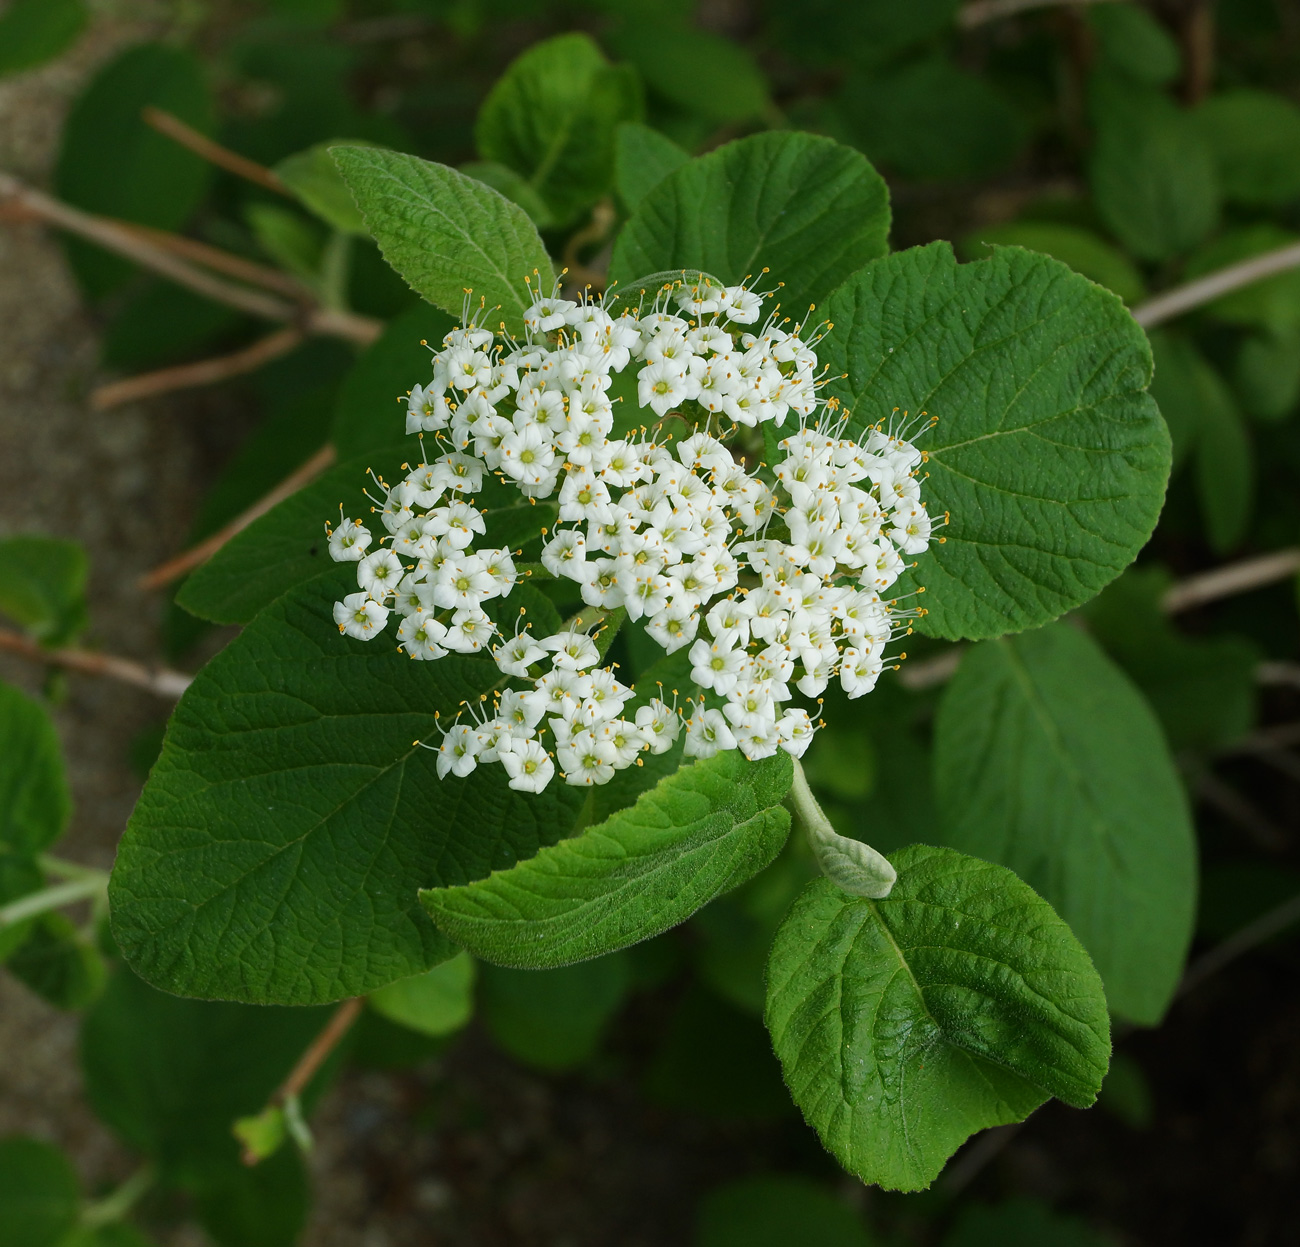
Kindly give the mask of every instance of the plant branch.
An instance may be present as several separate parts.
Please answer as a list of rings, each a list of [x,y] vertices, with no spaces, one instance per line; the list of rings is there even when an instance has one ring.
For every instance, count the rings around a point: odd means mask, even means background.
[[[0,652],[9,652],[35,662],[88,674],[105,676],[144,689],[161,697],[173,700],[179,697],[193,680],[189,675],[165,668],[153,668],[133,660],[88,650],[71,648],[44,648],[20,633],[0,628]]]
[[[959,10],[957,17],[958,25],[967,30],[990,22],[1014,16],[1029,10],[1062,7],[1080,7],[1086,4],[1112,2],[1112,0],[975,0]]]
[[[1242,287],[1300,266],[1300,243],[1294,243],[1226,267],[1159,295],[1133,309],[1133,318],[1145,328],[1153,327]]]
[[[0,173],[0,201],[10,201],[34,216],[104,247],[212,300],[263,319],[298,324],[307,332],[342,337],[364,345],[373,341],[382,330],[382,322],[350,312],[326,309],[314,303],[285,301],[266,292],[219,278],[162,246],[134,226],[81,211],[40,192],[8,174]]]
[[[96,872],[82,878],[51,885],[21,897],[0,908],[0,932],[30,918],[66,905],[105,893],[109,876],[104,872]]]
[[[313,292],[301,281],[289,274],[195,239],[131,222],[117,221],[118,225],[163,249],[245,282],[284,294],[298,302],[307,302],[313,298]]]
[[[1300,920],[1300,893],[1264,914],[1190,964],[1185,973],[1177,991],[1179,997],[1191,992],[1206,979],[1233,961],[1279,934]]]
[[[277,486],[219,530],[195,546],[150,571],[137,582],[142,589],[155,590],[183,576],[208,559],[228,541],[278,504],[318,477],[335,462],[337,454],[333,446],[327,443]]]
[[[270,1105],[282,1106],[290,1100],[299,1097],[356,1020],[364,1004],[364,997],[355,997],[341,1002],[325,1026],[304,1052],[284,1081],[271,1097]]]
[[[1256,680],[1261,686],[1286,687],[1300,690],[1300,664],[1281,661],[1264,661],[1256,667]]]
[[[142,111],[143,120],[155,130],[185,147],[210,163],[271,191],[290,198],[296,198],[291,190],[273,171],[258,163],[226,148],[202,134],[172,114],[152,106],[147,106]]]
[[[97,387],[91,394],[91,408],[101,411],[132,401],[178,390],[206,386],[246,374],[277,358],[289,353],[304,340],[305,334],[298,328],[288,327],[277,331],[242,349],[230,354],[163,369]]]
[[[1178,613],[1226,597],[1249,591],[1283,580],[1300,571],[1300,548],[1288,548],[1212,570],[1189,578],[1172,586],[1163,597],[1161,604],[1166,613]]]

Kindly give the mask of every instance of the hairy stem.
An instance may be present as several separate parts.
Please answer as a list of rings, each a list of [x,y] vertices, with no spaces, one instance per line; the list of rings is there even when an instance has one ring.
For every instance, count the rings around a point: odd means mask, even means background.
[[[882,899],[888,896],[897,878],[895,869],[883,856],[863,842],[838,835],[812,793],[800,761],[793,758],[794,777],[787,799],[794,814],[802,825],[822,873],[844,892],[873,899]]]

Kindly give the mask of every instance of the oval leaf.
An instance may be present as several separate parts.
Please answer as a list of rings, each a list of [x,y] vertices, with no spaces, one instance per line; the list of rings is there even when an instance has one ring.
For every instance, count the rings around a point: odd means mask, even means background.
[[[411,742],[435,735],[435,710],[453,718],[459,705],[497,686],[503,678],[490,660],[452,657],[416,664],[381,641],[369,645],[339,635],[330,614],[353,570],[350,566],[297,587],[270,606],[197,676],[173,715],[162,751],[121,842],[110,888],[115,938],[141,976],[171,992],[260,1003],[309,1004],[360,994],[431,968],[455,951],[419,906],[418,888],[466,883],[553,843],[572,824],[584,794],[558,784],[536,798],[509,791],[501,775],[483,769],[464,779],[437,779],[434,753]]]
[[[795,132],[771,132],[736,141],[681,166],[645,194],[615,244],[610,278],[625,283],[641,274],[686,268],[701,269],[733,284],[770,267],[767,285],[783,282],[782,305],[797,319],[810,304],[824,298],[850,271],[886,253],[890,218],[886,184],[862,154],[829,139]]]
[[[1180,977],[1195,917],[1196,867],[1194,838],[1186,797],[1159,725],[1145,700],[1091,639],[1070,626],[1059,624],[1015,638],[971,648],[945,692],[937,713],[934,767],[935,787],[947,844],[1011,868],[1051,903],[1089,951],[1103,979],[1111,1012],[1138,1023],[1156,1024],[1164,1014]]]
[[[533,288],[549,294],[553,279],[552,264],[536,229],[523,209],[483,183],[450,167],[380,148],[347,146],[331,149],[334,158],[361,211],[366,226],[390,265],[419,295],[456,317],[461,314],[466,290],[471,290],[474,307],[483,297],[490,312],[483,323],[495,330],[500,320],[513,332],[522,332],[522,312],[532,303],[524,278],[532,279]]]
[[[715,897],[749,879],[773,860],[787,838],[791,817],[779,804],[790,786],[793,768],[784,753],[751,765],[734,750],[681,768],[640,797],[633,806],[507,870],[467,886],[421,892],[421,899],[440,930],[479,957],[497,964],[527,969],[552,968],[596,957],[654,936],[677,925]]]
[[[891,858],[900,878],[887,900],[848,897],[827,880],[813,881],[796,900],[776,936],[769,961],[766,1019],[788,1086],[805,1117],[840,1163],[866,1182],[904,1191],[926,1188],[962,1141],[979,1129],[1022,1119],[1052,1094],[1078,1108],[1094,1102],[1109,1058],[1109,1023],[1101,982],[1084,949],[1049,905],[1009,871],[948,850],[914,845]]]
[[[10,686],[0,683],[0,848],[6,847],[23,856],[32,856],[49,847],[62,835],[71,813],[71,797],[65,773],[60,743],[50,718],[44,708]]]
[[[1169,436],[1154,402],[1145,392],[1152,370],[1149,344],[1118,298],[1048,257],[1012,248],[996,248],[990,259],[958,267],[949,244],[937,243],[889,256],[864,268],[834,293],[825,310],[835,327],[819,349],[832,374],[848,374],[829,388],[853,411],[851,427],[860,431],[900,409],[937,417],[937,424],[917,440],[929,459],[922,496],[932,516],[950,512],[950,522],[920,559],[915,578],[927,588],[921,631],[951,639],[992,637],[1041,625],[1089,599],[1129,564],[1150,536],[1162,506],[1170,461]]]

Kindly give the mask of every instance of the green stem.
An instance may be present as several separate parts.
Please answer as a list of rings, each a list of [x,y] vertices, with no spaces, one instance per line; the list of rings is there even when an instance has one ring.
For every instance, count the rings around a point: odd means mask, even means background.
[[[119,1221],[126,1216],[143,1195],[151,1188],[156,1179],[156,1172],[151,1164],[145,1164],[104,1199],[90,1203],[83,1209],[80,1220],[82,1225],[88,1228],[94,1228]]]
[[[94,875],[51,886],[18,899],[0,909],[0,931],[17,924],[29,918],[74,902],[103,894],[107,886],[108,875],[101,872]]]
[[[78,879],[101,878],[106,884],[108,877],[107,872],[47,854],[40,854],[37,858],[37,864],[46,874],[63,879]]]
[[[879,853],[864,842],[838,835],[812,793],[800,761],[794,758],[794,778],[786,800],[804,828],[811,848],[823,875],[845,892],[871,899],[882,899],[888,896],[897,878],[895,868]]]

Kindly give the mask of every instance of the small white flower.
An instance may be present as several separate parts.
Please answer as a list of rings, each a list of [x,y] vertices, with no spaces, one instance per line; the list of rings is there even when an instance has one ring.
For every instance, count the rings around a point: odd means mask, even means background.
[[[468,725],[456,724],[447,731],[437,752],[436,770],[439,778],[444,778],[449,773],[461,778],[474,770],[477,765],[481,744],[474,730]]]
[[[516,740],[509,741],[508,748],[503,741],[498,748],[498,757],[509,778],[509,788],[520,791],[538,793],[547,786],[555,771],[554,764],[541,744],[535,740]]]
[[[340,562],[356,562],[361,560],[365,555],[372,538],[371,534],[360,521],[344,518],[329,537],[329,551],[333,560]]]
[[[369,640],[386,626],[389,611],[365,591],[348,596],[333,605],[334,621],[342,633],[360,640]]]

